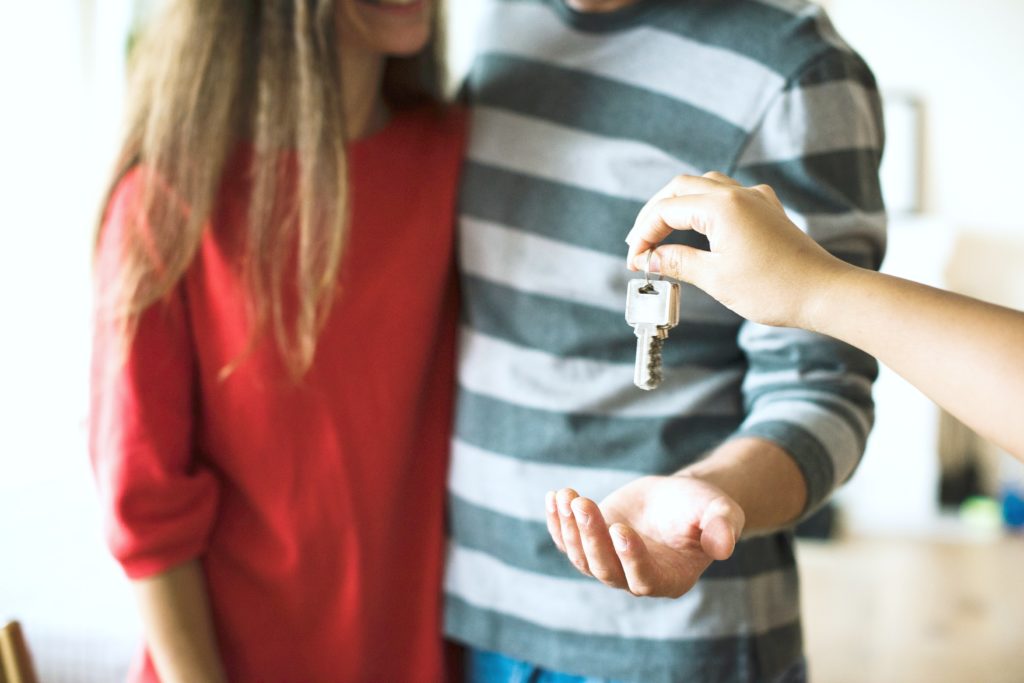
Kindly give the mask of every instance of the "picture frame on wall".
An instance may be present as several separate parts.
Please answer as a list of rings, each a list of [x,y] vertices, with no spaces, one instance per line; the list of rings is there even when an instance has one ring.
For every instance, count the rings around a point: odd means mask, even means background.
[[[886,142],[880,172],[881,185],[887,211],[893,215],[911,215],[922,213],[922,134],[923,108],[920,99],[911,94],[903,93],[883,93],[883,113],[886,137]]]

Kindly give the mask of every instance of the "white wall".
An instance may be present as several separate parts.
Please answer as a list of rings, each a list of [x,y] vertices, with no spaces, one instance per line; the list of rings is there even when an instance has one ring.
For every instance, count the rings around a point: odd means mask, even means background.
[[[1008,0],[829,0],[826,4],[837,28],[868,61],[884,90],[917,94],[925,104],[925,173],[923,179],[925,211],[973,231],[992,232],[1015,238],[1024,237],[1024,218],[1019,205],[1019,164],[1024,155],[1024,1]]]
[[[447,51],[449,74],[455,87],[461,82],[469,68],[475,48],[473,40],[475,28],[480,20],[484,6],[483,0],[443,0],[448,20]]]
[[[118,0],[58,1],[0,4],[0,62],[3,102],[0,111],[0,303],[3,331],[0,337],[0,617],[21,619],[42,679],[54,683],[117,680],[136,641],[137,623],[125,581],[106,551],[100,533],[96,500],[87,459],[84,424],[87,401],[91,226],[119,115],[125,11]]]

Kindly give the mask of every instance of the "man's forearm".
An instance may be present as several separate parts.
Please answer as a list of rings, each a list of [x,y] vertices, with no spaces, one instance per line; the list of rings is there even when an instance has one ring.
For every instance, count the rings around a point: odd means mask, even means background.
[[[161,680],[165,683],[184,682],[220,683],[227,680],[218,652],[204,576],[198,560],[194,560],[151,577],[133,582],[145,629],[147,646]]]
[[[806,482],[795,461],[782,448],[771,442],[756,438],[744,437],[730,440],[718,447],[706,458],[681,470],[678,475],[695,477],[717,486],[739,504],[746,516],[745,533],[766,531],[782,527],[794,521],[804,510],[807,498]]]

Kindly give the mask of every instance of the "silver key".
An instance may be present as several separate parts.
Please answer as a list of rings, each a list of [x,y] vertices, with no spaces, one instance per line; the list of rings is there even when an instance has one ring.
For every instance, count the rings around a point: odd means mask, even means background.
[[[680,305],[679,285],[665,280],[650,280],[645,278],[630,280],[628,284],[625,319],[634,328],[637,339],[637,348],[634,378],[636,386],[645,390],[655,389],[662,382],[662,368],[661,349],[670,329],[678,325]]]

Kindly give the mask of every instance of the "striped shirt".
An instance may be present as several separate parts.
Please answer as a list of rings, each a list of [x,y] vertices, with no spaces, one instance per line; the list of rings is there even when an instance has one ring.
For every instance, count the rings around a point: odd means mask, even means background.
[[[460,202],[460,263],[463,297],[457,414],[450,479],[450,541],[446,582],[446,631],[455,640],[564,672],[630,681],[768,681],[802,657],[797,574],[790,532],[745,539],[729,561],[713,563],[693,590],[678,600],[637,598],[579,575],[549,539],[544,522],[544,492],[570,485],[596,500],[643,474],[675,472],[731,437],[750,436],[771,440],[791,454],[807,481],[809,513],[854,472],[873,420],[870,388],[878,367],[870,357],[834,340],[807,332],[748,323],[693,287],[682,285],[682,318],[663,348],[664,382],[656,392],[643,392],[632,385],[635,336],[623,318],[626,282],[624,238],[643,202],[676,174],[722,170],[746,184],[769,183],[796,222],[833,253],[857,265],[878,268],[884,249],[885,219],[878,179],[883,137],[878,91],[867,65],[837,36],[821,9],[800,0],[642,0],[618,12],[579,14],[559,0],[491,0],[477,38],[479,48],[466,86],[474,109]],[[669,240],[707,248],[703,238],[687,230]]]

